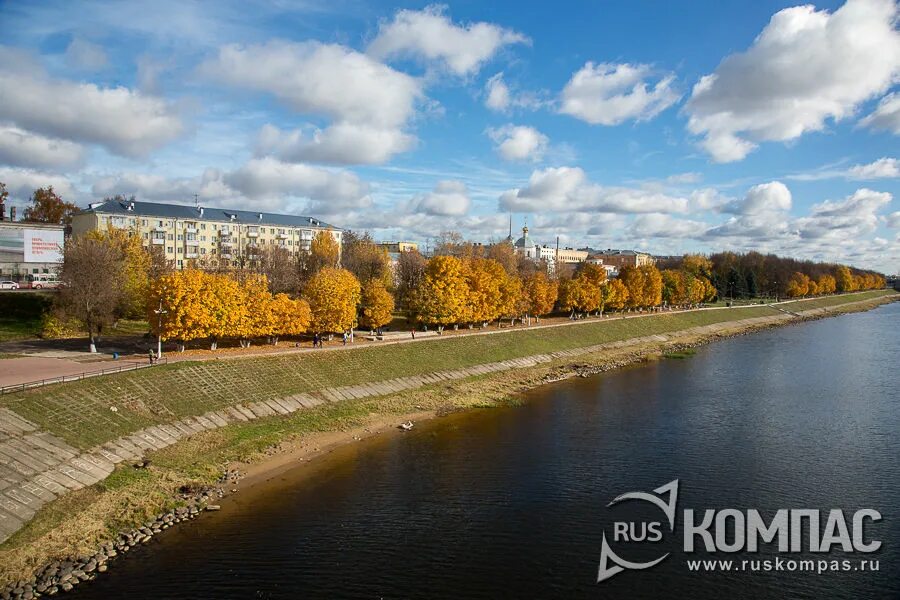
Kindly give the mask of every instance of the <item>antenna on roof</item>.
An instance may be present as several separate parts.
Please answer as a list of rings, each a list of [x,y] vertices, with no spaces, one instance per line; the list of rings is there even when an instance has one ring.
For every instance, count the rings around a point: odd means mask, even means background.
[[[199,195],[195,193],[196,194],[194,194],[195,206],[198,210],[200,206],[199,203]]]

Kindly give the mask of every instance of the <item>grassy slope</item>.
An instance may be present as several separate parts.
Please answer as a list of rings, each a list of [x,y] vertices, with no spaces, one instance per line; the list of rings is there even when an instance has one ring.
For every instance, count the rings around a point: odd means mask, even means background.
[[[554,328],[511,331],[494,335],[457,337],[411,344],[391,345],[353,350],[280,355],[233,360],[184,362],[154,368],[47,387],[0,398],[0,402],[78,447],[86,448],[115,438],[154,423],[166,422],[225,406],[312,391],[334,386],[351,385],[462,367],[660,333],[737,319],[776,314],[772,308],[761,307],[680,313],[632,319],[610,319]]]
[[[832,296],[828,296],[806,300],[800,300],[783,303],[782,308],[789,310],[810,310],[818,308],[825,308],[884,295],[895,294],[894,290],[876,290],[872,291],[857,292]]]

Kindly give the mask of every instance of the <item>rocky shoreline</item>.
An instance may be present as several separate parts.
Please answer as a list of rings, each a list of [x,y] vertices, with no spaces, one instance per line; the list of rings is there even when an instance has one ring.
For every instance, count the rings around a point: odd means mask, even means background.
[[[174,499],[179,506],[159,514],[142,525],[120,532],[115,539],[106,542],[91,554],[51,561],[39,570],[31,578],[9,583],[0,589],[0,600],[28,600],[68,592],[84,582],[88,582],[108,571],[112,562],[127,554],[131,550],[149,542],[162,532],[180,523],[195,519],[206,511],[217,511],[220,505],[212,503],[238,490],[233,487],[245,474],[236,469],[226,468],[216,483],[196,489],[180,489]],[[709,344],[714,341],[748,334],[758,331],[870,309],[887,302],[897,301],[897,298],[883,298],[836,306],[829,309],[818,309],[794,316],[789,319],[750,325],[733,322],[734,327],[726,331],[700,335],[682,331],[673,332],[671,336],[687,338],[681,341],[676,339],[658,343],[655,347],[639,349],[613,359],[601,359],[595,363],[575,362],[556,368],[526,387],[532,388],[562,381],[574,377],[589,377],[643,362],[664,352],[681,352]],[[634,339],[612,344],[624,350],[636,344]],[[142,461],[131,466],[136,469],[145,468],[150,461]],[[279,453],[276,447],[264,452],[269,457]],[[356,436],[348,436],[344,443],[360,439]]]

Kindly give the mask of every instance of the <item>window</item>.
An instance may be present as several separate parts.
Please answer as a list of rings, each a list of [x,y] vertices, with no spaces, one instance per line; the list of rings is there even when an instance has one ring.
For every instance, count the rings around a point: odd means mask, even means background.
[[[205,235],[201,235],[200,238],[201,241],[207,241]]]
[[[200,249],[200,253],[201,255],[205,255],[206,253],[206,248],[201,247]]]
[[[177,262],[177,266],[180,268],[182,268],[183,264],[182,260],[178,260]]]
[[[39,269],[35,268],[33,268],[32,272],[33,274],[37,274],[39,273]]]
[[[183,248],[179,246],[178,248],[177,246],[177,253],[182,253],[183,249]]]
[[[207,229],[206,228],[206,227],[205,223],[204,223],[200,225],[200,229],[203,230]]]
[[[173,234],[169,234],[168,233],[167,238],[169,241],[173,241],[174,239],[174,238]]]
[[[49,272],[49,270],[45,268],[44,270],[43,268],[43,273],[48,274]]]
[[[148,224],[146,219],[142,219],[141,221],[141,225],[143,226],[147,226],[147,224]]]
[[[170,254],[173,253],[173,247],[167,247],[166,251]]]
[[[164,225],[162,220],[159,220],[158,223],[158,227],[163,227]]]
[[[183,236],[182,234],[178,234],[177,236],[177,240],[179,241],[183,241]]]

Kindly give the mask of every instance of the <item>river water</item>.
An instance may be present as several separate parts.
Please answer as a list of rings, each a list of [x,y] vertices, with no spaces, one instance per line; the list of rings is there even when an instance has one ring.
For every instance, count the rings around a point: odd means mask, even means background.
[[[364,441],[238,495],[219,512],[177,527],[112,567],[110,572],[71,595],[80,598],[522,598],[900,598],[900,389],[896,378],[900,357],[900,302],[874,310],[752,334],[715,343],[682,360],[667,359],[591,378],[554,384],[529,393],[525,406],[465,413],[421,425],[408,434]],[[686,562],[692,558],[777,559],[774,546],[759,554],[686,553],[681,546],[683,509],[756,509],[768,520],[779,508],[843,509],[849,523],[854,510],[874,507],[884,519],[866,524],[865,539],[883,542],[874,554],[843,553],[779,555],[791,559],[878,561],[879,570],[820,573],[780,570],[757,572],[692,572]],[[627,570],[597,584],[602,536],[611,536],[615,521],[666,520],[661,510],[642,500],[606,507],[620,493],[652,490],[678,478],[677,527],[657,544],[616,543],[613,550],[628,560],[652,560],[668,550],[671,554],[650,570]]]

